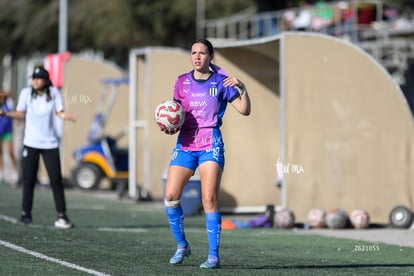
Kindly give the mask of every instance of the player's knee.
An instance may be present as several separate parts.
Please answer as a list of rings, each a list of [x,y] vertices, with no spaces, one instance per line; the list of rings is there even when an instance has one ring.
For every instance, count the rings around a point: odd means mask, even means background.
[[[202,199],[203,207],[206,209],[211,209],[216,207],[217,206],[217,202],[216,197],[203,197]]]
[[[170,208],[175,208],[179,206],[180,206],[180,200],[169,200],[165,199],[164,201],[165,207]]]

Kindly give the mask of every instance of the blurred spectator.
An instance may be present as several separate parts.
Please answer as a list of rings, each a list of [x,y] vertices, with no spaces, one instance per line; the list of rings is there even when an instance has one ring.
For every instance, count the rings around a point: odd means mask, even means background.
[[[392,29],[400,29],[411,28],[412,26],[412,21],[410,20],[410,16],[404,15],[405,14],[400,14],[398,10],[394,8],[390,7],[386,7],[384,10],[384,14],[383,18],[386,22],[387,26]]]
[[[292,30],[293,28],[293,22],[295,18],[295,12],[293,10],[289,9],[285,11],[283,15],[284,25],[284,29],[287,30]]]
[[[351,31],[353,20],[354,15],[353,14],[353,10],[351,6],[345,1],[339,1],[337,5],[340,19],[339,23],[341,24],[340,32],[336,35],[341,36],[346,39],[350,39],[351,37]]]
[[[294,19],[292,24],[295,30],[301,31],[305,31],[309,29],[311,25],[312,21],[312,13],[308,6],[308,5],[307,1],[300,1],[300,9],[298,14]]]
[[[268,36],[276,34],[278,32],[277,27],[277,21],[275,17],[261,17],[258,21],[258,28],[259,36]],[[274,0],[256,0],[257,12],[258,14],[268,12],[285,9],[286,7],[286,1]]]
[[[332,5],[328,4],[323,0],[318,0],[315,6],[315,12],[314,17],[312,23],[312,28],[316,31],[318,31],[328,33],[333,33],[332,26],[333,28],[334,16],[334,10]]]
[[[283,14],[284,28],[284,30],[292,30],[293,28],[293,26],[292,25],[296,15],[295,16],[295,11],[293,10],[294,6],[294,2],[292,1],[288,1],[287,3],[287,7]]]
[[[387,21],[391,22],[395,21],[398,17],[398,13],[397,9],[393,8],[389,8],[387,6],[384,10],[384,19]]]
[[[13,130],[13,120],[10,118],[1,115],[0,120],[0,182],[5,181],[4,174],[4,162],[3,150],[5,149],[8,155],[10,162],[11,167],[10,174],[10,186],[17,186],[18,178],[18,174],[16,161],[15,156],[13,150],[12,134]],[[8,112],[14,110],[14,103],[9,93],[1,89],[0,90],[0,109],[4,112]]]
[[[358,25],[363,26],[368,26],[373,22],[376,20],[376,8],[375,4],[365,3],[359,3],[357,7],[358,13]]]

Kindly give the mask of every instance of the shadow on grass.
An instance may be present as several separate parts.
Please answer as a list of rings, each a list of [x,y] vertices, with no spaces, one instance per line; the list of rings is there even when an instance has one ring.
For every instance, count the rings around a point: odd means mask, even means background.
[[[137,224],[133,225],[129,224],[105,224],[99,225],[93,224],[95,225],[87,224],[76,224],[77,228],[92,229],[97,229],[105,227],[106,228],[112,228],[117,229],[115,228],[126,229],[137,229],[137,228],[150,230],[153,229],[164,229],[168,230],[170,229],[168,224]],[[207,231],[204,229],[206,229],[204,225],[193,225],[187,226],[186,224],[186,232],[198,231],[200,230]]]
[[[410,268],[414,268],[414,264],[350,264],[326,265],[320,264],[322,265],[261,265],[256,266],[252,265],[222,265],[222,269],[226,269],[261,270],[275,270],[290,269],[288,270],[297,269],[346,269],[353,268],[357,269],[364,268],[406,268],[404,267]]]

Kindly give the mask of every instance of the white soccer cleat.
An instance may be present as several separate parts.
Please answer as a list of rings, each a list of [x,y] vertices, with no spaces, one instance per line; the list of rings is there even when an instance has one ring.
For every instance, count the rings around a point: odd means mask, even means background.
[[[55,227],[63,229],[67,229],[73,227],[73,226],[65,214],[64,216],[60,217],[58,217],[54,224]]]

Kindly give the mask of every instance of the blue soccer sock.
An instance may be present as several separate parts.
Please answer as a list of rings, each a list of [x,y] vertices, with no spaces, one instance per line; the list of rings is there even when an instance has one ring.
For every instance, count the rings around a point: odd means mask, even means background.
[[[189,244],[188,243],[185,236],[184,227],[184,216],[182,207],[180,206],[173,208],[166,208],[166,212],[168,217],[170,228],[173,235],[178,244],[178,248],[182,248],[187,246]]]
[[[209,250],[208,259],[215,260],[213,261],[218,261],[219,259],[219,249],[221,233],[221,213],[217,211],[210,213],[206,213],[206,224],[207,234],[209,246]]]

